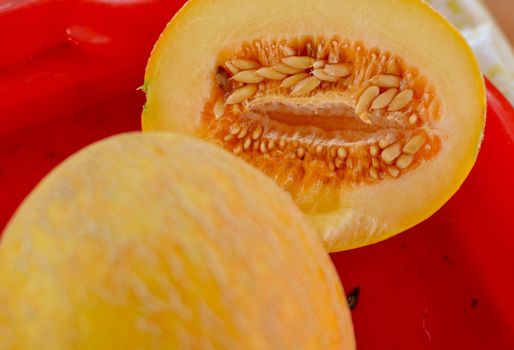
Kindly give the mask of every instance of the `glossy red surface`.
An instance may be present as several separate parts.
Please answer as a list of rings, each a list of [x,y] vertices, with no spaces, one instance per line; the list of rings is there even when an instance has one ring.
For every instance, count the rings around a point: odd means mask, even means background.
[[[488,83],[488,119],[484,143],[477,164],[458,193],[434,216],[411,230],[379,244],[347,252],[332,254],[332,258],[348,292],[359,286],[360,294],[353,316],[359,350],[456,349],[514,349],[514,180],[514,110],[494,87]],[[0,39],[7,39],[4,33],[28,37],[17,44],[12,37],[8,37],[11,52],[0,51],[0,104],[2,111],[0,130],[0,231],[23,199],[44,175],[65,158],[85,145],[112,134],[139,128],[144,95],[135,89],[142,84],[144,65],[152,44],[165,23],[184,1],[158,0],[46,0],[42,1],[20,1],[24,7],[0,8]],[[64,16],[54,20],[51,10]],[[27,28],[40,29],[40,34],[30,32]],[[6,27],[16,19],[17,26]],[[43,23],[55,23],[46,28]]]
[[[352,311],[359,349],[514,349],[514,183],[512,175],[514,171],[514,110],[491,84],[487,82],[488,116],[485,137],[477,163],[461,188],[443,208],[425,222],[391,239],[372,246],[331,255],[347,291],[360,286],[359,305]]]
[[[0,138],[4,133],[40,125],[79,112],[85,108],[129,93],[143,84],[144,69],[151,48],[166,24],[184,1],[166,0],[14,0],[6,4],[0,3],[0,41],[2,45],[0,52],[0,105],[2,109],[2,119],[0,125]]]

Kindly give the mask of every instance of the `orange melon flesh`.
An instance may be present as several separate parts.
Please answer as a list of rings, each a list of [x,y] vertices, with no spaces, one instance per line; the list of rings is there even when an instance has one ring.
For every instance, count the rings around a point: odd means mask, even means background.
[[[207,143],[171,134],[147,134],[133,133],[110,138],[88,147],[67,160],[44,179],[23,203],[7,227],[0,246],[0,349],[7,349],[267,349],[355,349],[351,318],[338,277],[316,232],[309,226],[296,206],[270,179],[243,161]]]
[[[409,228],[427,218],[443,205],[460,186],[475,162],[481,142],[485,120],[485,97],[483,80],[476,61],[467,43],[449,23],[421,0],[283,0],[228,0],[210,1],[190,0],[168,25],[155,47],[148,64],[145,80],[147,99],[142,119],[143,130],[165,130],[200,137],[227,149],[262,170],[290,194],[320,234],[328,251],[349,249],[377,242]],[[411,147],[416,137],[423,142]]]

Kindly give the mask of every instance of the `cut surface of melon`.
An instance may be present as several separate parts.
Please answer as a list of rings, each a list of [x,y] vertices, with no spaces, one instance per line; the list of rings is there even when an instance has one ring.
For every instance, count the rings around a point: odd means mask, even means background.
[[[167,130],[201,137],[230,151],[262,170],[288,192],[321,234],[329,251],[353,248],[382,240],[415,225],[435,212],[459,188],[476,160],[485,121],[485,99],[483,81],[476,61],[466,42],[450,24],[423,2],[414,0],[368,0],[272,1],[228,0],[212,1],[190,0],[169,24],[155,47],[148,65],[145,80],[147,98],[142,121],[144,130]]]

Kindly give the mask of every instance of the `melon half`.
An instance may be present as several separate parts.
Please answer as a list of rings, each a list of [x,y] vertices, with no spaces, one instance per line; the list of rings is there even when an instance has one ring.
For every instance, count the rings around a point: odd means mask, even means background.
[[[338,276],[318,236],[288,196],[266,176],[243,161],[220,149],[200,140],[167,133],[130,133],[109,138],[91,145],[72,156],[48,175],[24,201],[3,233],[0,249],[0,350],[22,350],[223,349],[326,349],[355,350],[355,344],[351,316]]]
[[[422,0],[216,0],[190,0],[171,21],[157,43],[150,58],[145,77],[146,103],[142,118],[143,130],[171,131],[202,138],[235,154],[261,170],[287,191],[318,231],[329,251],[353,248],[377,242],[409,228],[427,218],[442,206],[460,187],[475,162],[482,138],[485,121],[485,94],[483,78],[471,49],[456,29]]]

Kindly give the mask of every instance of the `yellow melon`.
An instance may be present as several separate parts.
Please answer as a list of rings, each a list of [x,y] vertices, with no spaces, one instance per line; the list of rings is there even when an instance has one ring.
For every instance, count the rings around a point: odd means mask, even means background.
[[[316,233],[306,224],[302,215],[288,196],[268,178],[244,162],[218,148],[200,141],[170,134],[157,134],[116,136],[88,147],[66,161],[45,178],[23,203],[4,232],[0,246],[0,350],[89,349],[355,349],[350,315],[338,277]]]
[[[220,0],[214,1],[190,0],[169,24],[156,45],[147,68],[145,82],[147,101],[142,118],[143,130],[171,131],[203,138],[232,152],[262,170],[287,191],[317,229],[330,251],[357,247],[382,240],[417,224],[440,208],[460,186],[475,162],[482,136],[485,119],[485,97],[483,80],[476,61],[467,43],[451,25],[421,0]]]

